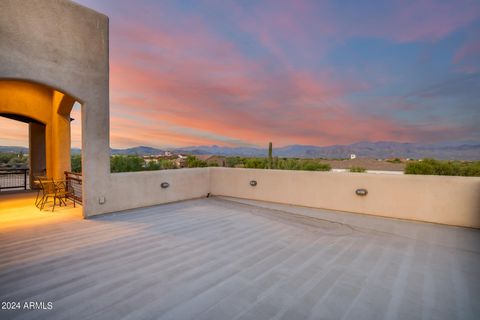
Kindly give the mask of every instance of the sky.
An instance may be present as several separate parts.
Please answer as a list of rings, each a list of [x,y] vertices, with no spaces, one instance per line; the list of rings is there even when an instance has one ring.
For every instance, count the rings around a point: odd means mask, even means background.
[[[347,144],[362,141],[390,141],[428,143],[464,141],[480,141],[480,0],[323,1],[319,0],[272,1],[178,0],[169,1],[77,0],[81,4],[108,15],[110,19],[110,136],[112,147],[123,148],[141,145],[168,147],[202,145],[243,146],[266,146],[270,140],[277,146],[296,144],[321,145]],[[5,130],[5,120],[0,120],[0,144],[12,144],[25,129]],[[79,144],[79,124],[74,124],[73,133],[75,144]]]

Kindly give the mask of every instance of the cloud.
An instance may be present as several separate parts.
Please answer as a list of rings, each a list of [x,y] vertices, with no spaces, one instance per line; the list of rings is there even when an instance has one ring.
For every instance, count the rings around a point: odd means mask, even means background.
[[[192,4],[175,1],[149,2],[103,1],[79,0],[110,15],[110,50],[111,142],[114,147],[124,147],[142,144],[161,146],[213,144],[228,145],[263,145],[272,140],[278,145],[295,144],[315,144],[320,145],[355,142],[361,140],[436,141],[445,138],[479,136],[479,129],[471,127],[469,121],[452,120],[451,113],[460,108],[467,118],[476,114],[472,108],[476,95],[479,50],[475,27],[480,15],[480,2],[471,0],[445,1],[424,0],[412,1],[316,1],[312,0],[284,1],[209,1]],[[427,43],[431,48],[466,28],[469,32],[459,48],[450,48],[453,55],[447,57],[456,69],[469,74],[465,77],[442,73],[447,67],[445,63],[433,70],[420,73],[441,53],[432,49],[429,59],[424,59],[422,69],[414,62],[408,64],[410,51],[386,60],[364,41],[365,47],[345,46],[353,39],[372,39],[393,51],[415,50],[418,45]],[[369,61],[360,59],[344,64],[331,58],[346,47],[360,49]],[[80,145],[80,115],[75,111],[72,133],[73,145]],[[388,70],[377,61],[391,61]]]
[[[313,13],[311,2],[279,3],[278,9],[270,2],[261,3],[250,20],[244,17],[249,11],[231,3],[226,4],[222,6],[232,6],[240,31],[252,34],[276,58],[272,60],[246,54],[236,42],[224,37],[201,19],[182,19],[189,22],[174,28],[159,17],[160,25],[151,26],[126,19],[112,27],[116,38],[112,40],[111,63],[112,113],[124,115],[142,124],[132,135],[140,136],[159,145],[171,144],[188,145],[193,143],[239,145],[251,144],[262,145],[271,140],[284,144],[302,143],[313,144],[347,143],[362,140],[387,140],[412,141],[434,136],[429,132],[438,132],[432,127],[420,127],[385,116],[375,115],[346,100],[344,96],[371,91],[365,79],[343,78],[335,76],[335,70],[325,67],[311,71],[292,64],[285,46],[293,44],[305,51],[312,46],[309,42],[312,38],[307,24]],[[399,17],[383,30],[385,36],[400,41],[440,37],[458,27],[457,19],[451,20],[450,27],[439,30],[420,26],[416,33],[396,33],[398,25],[421,15],[427,4],[423,3],[399,9]],[[319,25],[325,26],[326,34],[351,36],[355,34],[369,33],[371,29],[383,29],[370,22],[348,31],[342,23],[335,25],[333,16],[324,21],[320,19]],[[126,132],[131,131],[121,122],[112,126],[112,143],[125,144],[133,139]],[[328,6],[320,6],[326,10],[322,15],[329,16]],[[305,19],[296,19],[300,14],[305,14]]]
[[[457,96],[466,97],[476,98],[476,99],[480,98],[480,93],[478,89],[480,86],[480,74],[468,74],[466,75],[458,76],[452,79],[445,80],[415,91],[405,97],[426,98],[453,97]]]
[[[385,18],[380,20],[381,24],[368,28],[369,24],[365,24],[366,30],[392,39],[400,42],[423,41],[435,41],[441,39],[455,31],[466,26],[479,17],[480,13],[480,3],[475,0],[461,0],[453,1],[431,0],[421,0],[417,1],[395,1],[387,15],[377,15]],[[374,27],[377,27],[375,32]]]
[[[463,73],[469,74],[478,73],[480,70],[480,39],[479,41],[480,34],[479,30],[475,29],[476,32],[473,32],[467,36],[467,38],[461,46],[457,50],[453,56],[452,62],[458,66],[457,70]]]

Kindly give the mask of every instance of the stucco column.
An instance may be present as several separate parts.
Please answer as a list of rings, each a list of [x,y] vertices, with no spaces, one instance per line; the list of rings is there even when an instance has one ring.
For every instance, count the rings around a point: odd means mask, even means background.
[[[53,93],[52,106],[52,160],[54,164],[54,172],[52,172],[52,176],[56,179],[60,179],[64,178],[64,171],[70,171],[71,167],[71,141],[70,114],[75,100],[71,97],[55,90]]]
[[[108,78],[98,82],[98,87],[88,99],[82,103],[82,163],[83,185],[83,200],[84,214],[86,217],[106,212],[109,212],[108,207],[109,201],[113,201],[113,197],[109,194],[111,189],[110,168],[109,124],[109,115]]]
[[[45,175],[46,165],[46,146],[45,125],[31,122],[33,123],[29,123],[29,153],[30,175],[30,185],[33,186],[34,176]]]
[[[52,176],[55,179],[60,179],[64,178],[64,171],[70,171],[71,166],[70,151],[71,153],[70,124],[70,120],[63,116],[58,114],[53,113],[52,118],[52,135],[51,137],[52,141],[51,145],[52,149],[52,156],[51,160],[53,164],[52,169],[53,167]]]

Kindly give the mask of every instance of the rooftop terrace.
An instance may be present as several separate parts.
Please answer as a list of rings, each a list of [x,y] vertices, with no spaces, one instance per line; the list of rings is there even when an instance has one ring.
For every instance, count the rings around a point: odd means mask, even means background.
[[[217,197],[166,204],[100,216],[84,220],[76,209],[64,208],[55,212],[28,210],[33,194],[0,195],[0,301],[53,301],[53,310],[1,310],[2,319],[18,318],[79,319],[324,319],[478,319],[480,312],[480,230],[400,220],[247,200]],[[16,210],[23,212],[22,221],[14,223],[11,214]]]

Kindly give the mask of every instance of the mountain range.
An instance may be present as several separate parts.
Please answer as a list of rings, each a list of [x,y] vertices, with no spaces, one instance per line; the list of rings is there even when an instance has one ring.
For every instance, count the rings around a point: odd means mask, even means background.
[[[411,158],[415,159],[430,158],[452,160],[480,160],[480,141],[474,141],[448,143],[426,144],[391,142],[387,141],[371,142],[364,141],[347,145],[318,146],[308,145],[292,145],[273,149],[273,155],[281,157],[312,158],[349,158],[350,154],[354,154],[358,157],[379,158],[383,159],[388,158]],[[205,154],[210,154],[226,156],[263,157],[267,155],[267,148],[245,147],[227,147],[212,145],[214,146],[198,146],[178,148],[171,148],[161,149],[145,146],[141,146],[124,149],[111,149],[111,154],[115,155],[119,154],[130,155],[153,155],[162,154],[166,151],[171,151],[175,153],[192,154],[200,155]],[[28,152],[28,148],[22,147],[0,147],[0,152]],[[73,148],[71,154],[79,154],[82,150]]]
[[[360,142],[348,145],[319,146],[305,145],[292,145],[273,149],[273,155],[281,157],[316,158],[349,158],[352,153],[358,157],[379,158],[383,159],[388,158],[412,158],[416,159],[427,158],[459,160],[480,160],[480,142],[468,142],[452,144],[428,144],[406,143],[379,141],[381,142]],[[201,154],[210,154],[230,156],[267,156],[267,148],[237,147],[201,146],[199,147],[193,147],[176,149],[175,151],[180,153]]]

